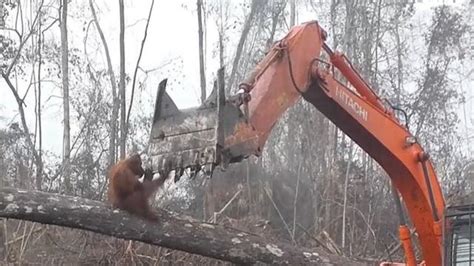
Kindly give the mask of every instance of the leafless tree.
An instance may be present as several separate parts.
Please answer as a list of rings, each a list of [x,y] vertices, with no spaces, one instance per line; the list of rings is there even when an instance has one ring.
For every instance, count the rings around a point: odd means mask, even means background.
[[[63,134],[63,174],[65,182],[66,189],[67,193],[71,191],[70,172],[70,131],[69,90],[69,72],[68,49],[67,18],[68,12],[67,13],[68,1],[66,0],[61,0],[61,18],[60,22],[61,30],[61,66],[62,78],[63,100],[63,121],[64,125]]]
[[[251,28],[259,12],[264,9],[265,5],[267,4],[267,0],[260,1],[258,0],[252,0],[249,14],[247,15],[242,31],[240,38],[238,43],[233,61],[231,73],[229,79],[228,86],[231,87],[234,85],[235,78],[237,73],[243,50],[245,43]]]
[[[130,117],[131,109],[133,105],[133,101],[135,93],[136,82],[137,78],[137,74],[140,67],[140,63],[143,53],[143,51],[147,37],[148,33],[148,29],[152,14],[155,1],[153,0],[152,0],[149,11],[148,15],[144,32],[144,35],[141,43],[139,55],[137,59],[137,61],[134,72],[131,91],[131,95],[128,112],[127,113],[127,118],[126,122],[127,128],[127,132],[126,132],[128,135],[130,121]]]
[[[125,44],[124,40],[125,30],[124,22],[125,18],[124,9],[124,5],[123,0],[119,0],[120,20],[120,36],[119,40],[120,44],[120,80],[119,84],[120,100],[120,126],[121,124],[120,131],[120,159],[125,158],[126,148],[126,134],[127,130],[126,117],[126,101],[125,96],[126,98],[125,85]]]
[[[71,194],[102,201],[107,190],[106,169],[130,148],[138,151],[146,146],[151,114],[131,110],[148,108],[142,102],[151,100],[141,90],[148,87],[153,91],[161,71],[142,69],[142,58],[147,57],[145,44],[154,32],[150,29],[154,0],[142,21],[146,22],[141,44],[128,46],[122,31],[117,43],[117,62],[113,62],[105,36],[109,33],[104,24],[108,10],[105,1],[71,2],[62,10],[63,1],[44,2],[3,1],[8,19],[0,27],[0,61],[0,71],[18,106],[18,114],[10,122],[1,111],[0,119],[9,125],[0,129],[0,185],[63,192],[66,180],[71,182]],[[201,98],[205,97],[206,69],[215,62],[228,70],[227,89],[231,88],[245,77],[274,43],[296,24],[303,9],[327,28],[329,46],[345,53],[367,82],[391,104],[400,108],[395,115],[418,136],[433,158],[449,203],[458,198],[469,185],[469,175],[461,171],[472,156],[460,151],[461,139],[455,129],[459,124],[455,111],[463,101],[457,81],[459,73],[470,76],[458,66],[471,64],[465,60],[464,22],[469,22],[468,9],[460,12],[447,6],[435,8],[426,29],[412,23],[417,3],[377,1],[298,1],[292,0],[264,1],[197,1],[187,5],[198,18],[197,33]],[[230,227],[235,227],[261,235],[265,241],[286,239],[299,247],[320,247],[332,254],[387,260],[404,260],[397,235],[398,221],[393,213],[394,205],[389,179],[382,168],[326,118],[305,101],[300,100],[281,117],[272,131],[261,157],[231,165],[226,172],[218,171],[202,186],[203,179],[183,180],[169,186],[185,192],[186,198],[172,189],[159,194],[154,204]],[[74,230],[9,219],[0,221],[0,257],[15,264],[26,264],[32,261],[43,264],[75,263],[80,264],[146,264],[174,263],[211,264],[208,258],[168,249],[171,242],[159,247]],[[51,88],[57,88],[64,96],[64,78],[67,73],[68,97],[58,97],[62,113],[65,98],[69,98],[70,127],[75,129],[69,135],[69,166],[65,173],[62,157],[45,150],[45,116],[50,109]],[[125,47],[139,50],[131,85],[131,97],[126,106],[123,98]],[[69,11],[65,26],[69,33],[69,45],[63,47],[60,32],[53,26],[55,21],[65,22]],[[215,20],[218,36],[208,45],[208,20]],[[70,36],[80,36],[79,24],[83,25],[84,47],[76,47]],[[121,26],[133,16],[125,13],[121,0],[120,19]],[[221,246],[215,252],[207,247],[200,250],[220,257]],[[13,214],[37,218],[41,214],[25,212]],[[106,62],[102,66],[97,55],[104,55]],[[128,109],[125,123],[122,116],[125,105]],[[27,195],[25,205],[38,194]],[[97,217],[108,217],[109,212],[101,212]],[[120,77],[114,74],[114,67],[120,70]],[[122,144],[124,131],[128,142]],[[415,30],[424,34],[410,34]],[[50,255],[42,258],[43,251]],[[66,61],[68,70],[62,69]]]
[[[294,0],[289,0],[290,2],[290,25],[288,26],[293,27],[295,25],[296,17],[296,1]]]
[[[43,172],[43,161],[41,155],[37,150],[29,128],[27,122],[26,118],[24,96],[20,96],[18,89],[13,83],[10,77],[16,68],[23,53],[26,44],[37,31],[41,12],[44,7],[44,0],[38,3],[36,11],[33,15],[33,12],[30,25],[21,24],[16,26],[19,28],[12,29],[17,35],[19,44],[17,48],[11,51],[7,58],[11,59],[10,64],[0,67],[0,73],[14,97],[17,103],[24,135],[26,140],[27,145],[33,156],[36,167],[36,180],[41,180]],[[17,19],[23,22],[23,14],[17,14]],[[21,7],[22,3],[18,2],[18,7]]]
[[[117,123],[119,108],[119,100],[117,94],[117,85],[114,73],[109,50],[105,37],[99,23],[93,2],[92,0],[89,0],[89,4],[92,14],[94,23],[99,34],[103,45],[106,56],[108,69],[108,73],[110,81],[112,92],[112,99],[113,103],[112,110],[112,114],[110,120],[110,127],[109,148],[109,152],[108,165],[110,166],[114,164],[116,160],[116,151],[117,129]]]
[[[204,54],[203,33],[203,20],[202,16],[203,4],[202,0],[197,0],[197,10],[198,28],[199,50],[199,65],[200,73],[201,95],[201,103],[205,102],[206,96],[206,86],[205,67]]]

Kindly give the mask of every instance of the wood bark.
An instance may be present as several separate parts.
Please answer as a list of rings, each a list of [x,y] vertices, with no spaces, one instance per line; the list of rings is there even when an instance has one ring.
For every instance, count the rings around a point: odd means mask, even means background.
[[[68,0],[62,0],[61,19],[60,27],[61,31],[61,68],[62,78],[63,100],[63,126],[64,124],[63,133],[63,174],[66,187],[66,191],[70,191],[71,189],[69,177],[70,153],[70,140],[69,99],[69,95],[68,56],[68,46],[67,23],[67,10]]]
[[[205,71],[204,54],[203,33],[202,8],[203,10],[202,4],[203,6],[202,0],[197,0],[197,6],[198,28],[199,48],[199,52],[200,74],[201,96],[201,104],[202,102],[203,104],[206,99],[206,86]]]
[[[41,18],[38,24],[38,38],[37,42],[38,66],[37,81],[36,114],[38,126],[38,156],[36,177],[35,181],[36,183],[36,189],[41,190],[43,173],[42,144],[42,117],[41,110],[42,112],[41,103],[41,87],[42,83],[41,76],[42,56],[43,36]]]
[[[245,232],[215,224],[201,222],[159,209],[155,210],[160,221],[156,223],[151,223],[121,211],[112,209],[106,203],[81,198],[36,191],[19,190],[15,188],[0,188],[0,217],[17,219],[90,231],[123,239],[138,241],[150,244],[201,255],[240,264],[251,264],[262,263],[278,265],[365,265],[365,264],[330,254],[321,249],[309,249],[297,247],[291,244],[282,242],[268,242],[257,235]]]
[[[220,2],[218,3],[219,13],[219,18],[218,23],[219,31],[218,29],[219,43],[219,63],[220,63],[219,67],[222,68],[224,67],[224,45],[223,41],[225,32],[224,27],[224,19],[222,2]]]
[[[120,126],[121,124],[120,133],[120,159],[125,159],[126,141],[126,134],[127,130],[126,117],[126,108],[125,77],[125,51],[124,36],[125,32],[124,21],[124,4],[123,0],[120,0],[119,3],[120,17],[120,34],[119,38],[120,48],[120,79],[119,83],[120,99]]]
[[[347,163],[345,176],[344,189],[343,209],[342,218],[342,228],[341,237],[342,241],[341,246],[343,250],[345,249],[346,245],[345,246],[346,240],[346,229],[347,209],[348,188],[349,180],[349,178],[352,160],[353,154],[353,143],[354,142],[350,141],[349,156]]]
[[[290,0],[290,25],[288,26],[293,27],[295,25],[296,19],[296,4],[295,0]]]

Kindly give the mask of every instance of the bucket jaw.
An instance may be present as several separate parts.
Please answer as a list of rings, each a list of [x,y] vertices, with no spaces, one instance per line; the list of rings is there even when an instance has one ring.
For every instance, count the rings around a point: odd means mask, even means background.
[[[225,166],[230,162],[238,161],[243,158],[242,153],[248,153],[242,150],[241,145],[235,145],[231,148],[226,147],[226,138],[235,133],[235,129],[247,125],[245,116],[239,108],[239,104],[233,104],[235,101],[227,101],[225,97],[223,69],[218,71],[218,79],[210,96],[201,106],[187,109],[179,110],[174,102],[166,92],[166,79],[161,82],[158,89],[148,151],[152,172],[167,176],[174,170],[175,182],[183,175],[185,171],[190,170],[190,177],[194,176],[198,172],[203,170],[206,174],[211,175],[217,165]]]

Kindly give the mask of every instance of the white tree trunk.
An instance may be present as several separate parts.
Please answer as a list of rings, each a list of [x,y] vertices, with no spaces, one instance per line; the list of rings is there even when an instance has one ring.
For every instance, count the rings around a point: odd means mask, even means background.
[[[67,192],[71,192],[70,175],[70,131],[69,90],[68,62],[68,45],[67,22],[67,10],[68,0],[62,0],[61,19],[61,26],[60,24],[61,32],[61,67],[62,77],[63,99],[63,122],[64,126],[63,133],[63,171],[64,180]]]
[[[120,40],[119,38],[120,46],[120,81],[119,85],[120,97],[120,126],[121,124],[120,133],[120,159],[125,158],[126,148],[126,134],[128,125],[126,123],[126,108],[125,77],[125,51],[124,36],[125,32],[124,23],[124,4],[123,0],[119,0],[120,18]]]

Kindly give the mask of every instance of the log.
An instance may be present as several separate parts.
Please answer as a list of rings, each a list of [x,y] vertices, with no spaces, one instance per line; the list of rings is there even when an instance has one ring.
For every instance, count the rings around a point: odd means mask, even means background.
[[[282,242],[278,243],[269,242],[257,235],[216,224],[206,223],[160,209],[155,209],[160,221],[156,223],[146,221],[120,210],[112,209],[107,203],[82,198],[29,190],[24,190],[13,188],[0,188],[0,217],[24,220],[40,223],[85,230],[122,239],[136,241],[231,262],[238,264],[253,264],[262,263],[276,265],[362,265],[362,263],[356,262],[340,256],[329,254],[325,250],[297,247],[289,243]]]

